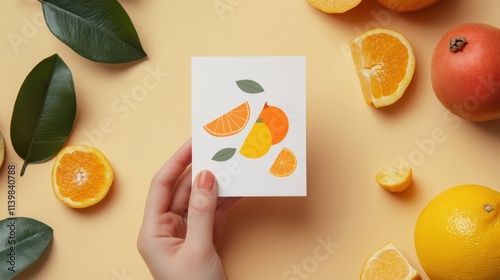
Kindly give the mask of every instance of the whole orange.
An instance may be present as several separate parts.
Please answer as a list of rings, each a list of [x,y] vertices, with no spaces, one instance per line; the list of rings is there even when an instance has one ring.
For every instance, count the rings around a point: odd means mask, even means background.
[[[456,115],[470,121],[486,121],[500,118],[500,28],[481,23],[465,23],[452,28],[442,36],[435,48],[431,63],[431,83],[436,96],[443,106]]]
[[[438,2],[440,0],[377,0],[380,4],[389,9],[394,11],[403,12],[408,12],[420,10],[424,8],[428,7]]]
[[[433,280],[491,280],[500,279],[500,219],[499,215],[500,201],[500,193],[495,190],[479,185],[461,185],[446,190],[435,197],[423,210],[418,218],[415,229],[414,236],[415,249],[419,260],[428,277]]]
[[[275,106],[269,106],[267,102],[266,102],[263,109],[258,117],[261,121],[267,125],[271,133],[272,141],[272,145],[276,144],[282,141],[286,136],[288,132],[289,127],[289,123],[288,118],[284,111],[279,108]]]

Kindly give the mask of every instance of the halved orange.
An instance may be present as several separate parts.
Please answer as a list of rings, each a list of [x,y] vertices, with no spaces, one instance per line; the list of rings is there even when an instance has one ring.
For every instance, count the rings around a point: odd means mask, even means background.
[[[290,150],[286,148],[283,148],[280,152],[276,158],[269,171],[272,175],[279,177],[285,177],[291,175],[295,170],[297,166],[297,160],[295,154]]]
[[[0,167],[1,167],[4,161],[5,153],[5,148],[4,139],[1,132],[0,133]]]
[[[360,83],[364,98],[366,103],[377,108],[391,105],[402,97],[412,78],[415,70],[415,59],[412,47],[407,39],[399,32],[383,28],[376,28],[360,35],[350,42],[350,49]]]
[[[243,130],[249,121],[250,113],[249,103],[245,102],[232,110],[222,115],[204,126],[203,128],[210,134],[217,137],[224,137],[233,135]]]
[[[54,194],[61,202],[70,207],[75,208],[85,208],[94,205],[102,200],[108,192],[113,182],[114,172],[108,160],[102,152],[93,147],[82,145],[77,145],[73,146],[68,146],[59,152],[54,161],[52,172],[52,186]]]
[[[366,261],[362,269],[360,280],[376,280],[380,279],[401,280],[420,280],[422,279],[418,272],[410,265],[408,261],[396,247],[392,241],[388,243],[370,255]]]
[[[308,0],[308,1],[311,5],[324,12],[329,13],[343,13],[357,6],[361,1],[362,0]]]

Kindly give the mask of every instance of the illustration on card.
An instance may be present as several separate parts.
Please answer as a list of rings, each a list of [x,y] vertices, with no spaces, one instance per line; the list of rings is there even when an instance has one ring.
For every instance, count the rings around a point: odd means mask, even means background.
[[[232,158],[237,152],[246,158],[251,159],[258,159],[264,157],[271,149],[275,145],[281,142],[285,139],[289,129],[289,124],[288,117],[282,109],[266,102],[260,112],[250,131],[241,145],[240,149],[234,148],[225,148],[218,151],[212,158],[213,161],[223,162]],[[248,101],[247,101],[215,119],[203,126],[204,130],[211,135],[215,137],[226,137],[234,135],[242,131],[246,126],[250,120],[250,106]],[[293,152],[287,148],[283,148],[280,152],[269,169],[270,174],[279,177],[285,177],[290,175],[295,171],[297,164],[297,159]],[[256,94],[264,92],[263,87],[258,83],[252,80],[239,80],[235,83],[241,91],[250,94]]]

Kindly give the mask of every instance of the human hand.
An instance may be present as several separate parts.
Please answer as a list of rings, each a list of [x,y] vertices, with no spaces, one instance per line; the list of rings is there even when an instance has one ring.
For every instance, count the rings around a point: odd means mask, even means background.
[[[222,263],[216,251],[214,243],[220,234],[227,211],[239,198],[217,198],[217,183],[213,174],[208,171],[201,171],[196,177],[192,185],[191,166],[191,155],[192,145],[190,139],[169,159],[153,177],[146,203],[143,220],[137,242],[138,249],[154,278],[158,280],[221,280],[226,279]]]

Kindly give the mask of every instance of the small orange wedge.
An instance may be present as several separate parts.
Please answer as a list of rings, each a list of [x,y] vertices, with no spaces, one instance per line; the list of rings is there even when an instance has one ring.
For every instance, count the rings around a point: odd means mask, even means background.
[[[408,188],[412,181],[412,176],[413,174],[411,166],[396,166],[390,169],[383,169],[377,172],[375,179],[378,184],[383,188],[388,191],[393,192],[401,192]]]
[[[113,170],[109,162],[103,153],[95,148],[88,146],[79,145],[75,146],[68,146],[59,152],[54,161],[52,172],[52,186],[54,194],[63,204],[73,208],[85,208],[94,205],[102,200],[108,192],[112,184],[114,175]]]
[[[415,59],[412,47],[407,39],[399,32],[383,28],[378,28],[365,32],[350,42],[350,47],[351,53],[360,83],[362,92],[366,103],[377,108],[387,106],[394,103],[402,97],[412,78],[415,70]]]
[[[379,249],[370,255],[363,266],[360,280],[380,280],[384,279],[391,280],[420,280],[422,279],[418,272],[410,265],[408,261],[394,245],[391,241],[389,243]]]
[[[209,134],[218,137],[225,137],[233,135],[239,132],[244,129],[247,124],[249,120],[250,114],[250,110],[249,103],[245,102],[237,107],[215,119],[203,127]]]
[[[343,13],[357,6],[361,1],[362,0],[308,0],[309,3],[314,7],[324,12],[329,13]]]
[[[286,148],[283,148],[280,152],[276,158],[269,171],[272,175],[279,177],[285,177],[290,175],[295,171],[297,164],[297,160],[295,154],[290,150]]]

